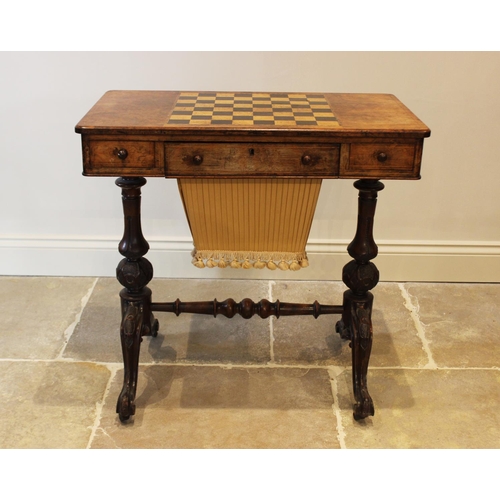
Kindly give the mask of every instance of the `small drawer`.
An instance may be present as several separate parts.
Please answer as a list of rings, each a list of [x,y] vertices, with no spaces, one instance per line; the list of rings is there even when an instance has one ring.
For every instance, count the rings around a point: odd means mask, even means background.
[[[145,175],[155,169],[155,143],[151,141],[109,140],[96,140],[90,139],[88,142],[88,173],[110,174],[117,175]]]
[[[339,169],[340,147],[336,145],[264,143],[165,143],[165,177],[222,176],[249,177],[270,176],[327,177],[337,177]]]
[[[416,160],[416,143],[403,143],[399,144],[391,143],[354,143],[346,146],[350,149],[348,155],[343,155],[345,159],[341,166],[341,176],[358,177],[397,178],[418,178],[420,165]]]

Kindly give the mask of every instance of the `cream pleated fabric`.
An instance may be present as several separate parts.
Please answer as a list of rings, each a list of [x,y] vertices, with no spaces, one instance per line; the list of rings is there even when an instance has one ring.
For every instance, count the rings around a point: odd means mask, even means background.
[[[321,179],[178,179],[178,185],[194,241],[193,264],[198,267],[221,267],[269,269],[298,270],[309,265],[305,249],[321,185]]]

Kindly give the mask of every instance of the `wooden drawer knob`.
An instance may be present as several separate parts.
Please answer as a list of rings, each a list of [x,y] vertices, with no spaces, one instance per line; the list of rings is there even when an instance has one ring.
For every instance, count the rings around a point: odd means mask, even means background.
[[[126,149],[122,148],[123,149],[115,150],[116,155],[122,160],[124,160],[126,159],[128,155],[128,151]]]
[[[194,156],[193,157],[193,163],[196,165],[201,165],[201,164],[203,161],[203,156],[201,155],[196,155]]]
[[[311,156],[306,154],[305,153],[302,157],[302,164],[305,166],[310,166],[313,162],[313,160]]]
[[[379,152],[377,155],[377,160],[380,162],[385,162],[388,158],[387,154],[383,152]]]

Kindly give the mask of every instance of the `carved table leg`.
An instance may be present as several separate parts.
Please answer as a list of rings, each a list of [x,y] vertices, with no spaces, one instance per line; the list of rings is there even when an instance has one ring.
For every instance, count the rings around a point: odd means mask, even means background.
[[[373,226],[377,197],[377,192],[383,189],[384,185],[376,180],[358,180],[353,185],[359,190],[357,230],[354,238],[348,247],[348,253],[354,259],[344,266],[342,279],[349,289],[344,294],[343,310],[342,319],[337,324],[336,329],[343,339],[351,339],[352,357],[353,387],[355,399],[354,412],[354,418],[358,420],[374,415],[374,406],[367,387],[367,373],[372,344],[373,335],[371,317],[373,296],[369,291],[377,285],[379,278],[379,273],[376,267],[370,260],[377,256],[378,249],[373,238]]]
[[[122,196],[124,216],[124,234],[119,246],[119,251],[125,258],[119,262],[116,272],[117,279],[125,288],[120,292],[122,316],[120,332],[124,365],[124,381],[122,390],[117,403],[117,412],[121,421],[127,420],[130,416],[135,414],[135,397],[138,373],[140,345],[143,336],[148,335],[156,336],[158,329],[158,321],[154,319],[151,309],[151,290],[146,286],[153,277],[153,269],[151,264],[144,256],[150,248],[142,233],[140,216],[141,188],[146,182],[146,178],[138,177],[136,178],[118,178],[116,184],[122,188]]]

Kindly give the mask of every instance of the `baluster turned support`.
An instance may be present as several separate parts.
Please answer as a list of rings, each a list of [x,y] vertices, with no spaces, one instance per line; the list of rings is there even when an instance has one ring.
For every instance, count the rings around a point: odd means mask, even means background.
[[[357,231],[354,238],[348,247],[348,253],[354,259],[344,266],[342,279],[349,289],[344,294],[343,311],[342,318],[337,324],[336,328],[343,339],[351,339],[353,388],[356,402],[354,406],[354,418],[358,420],[374,415],[374,406],[367,387],[367,376],[368,366],[372,345],[373,334],[371,317],[373,302],[373,294],[368,291],[375,287],[379,280],[379,272],[376,266],[370,260],[375,258],[379,252],[373,237],[373,225],[378,192],[385,187],[379,180],[358,180],[353,185],[359,190]]]
[[[124,378],[123,387],[117,402],[117,412],[121,421],[125,421],[135,413],[135,398],[137,382],[140,346],[143,336],[148,335],[156,336],[158,329],[158,321],[154,319],[151,309],[151,290],[146,286],[151,280],[153,276],[153,268],[151,264],[144,256],[149,251],[149,245],[142,234],[140,209],[141,199],[141,187],[146,184],[146,179],[141,177],[133,178],[122,178],[117,179],[116,183],[122,190],[122,197],[124,217],[124,235],[119,244],[119,252],[125,257],[118,265],[116,272],[117,279],[125,288],[120,292],[122,316],[120,332],[124,364]]]

